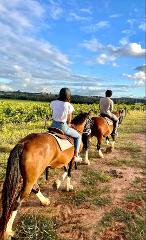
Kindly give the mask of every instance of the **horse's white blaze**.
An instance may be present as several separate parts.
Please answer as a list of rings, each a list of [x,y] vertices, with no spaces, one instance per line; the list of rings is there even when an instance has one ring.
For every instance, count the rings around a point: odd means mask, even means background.
[[[114,148],[115,142],[114,140],[111,144],[112,148],[113,150]]]
[[[73,186],[70,184],[71,180],[71,178],[69,176],[67,179],[67,191],[73,190]]]
[[[36,195],[39,199],[43,205],[49,205],[50,204],[50,200],[48,198],[44,197],[42,193],[40,191],[39,189],[39,191]]]
[[[104,158],[104,156],[100,148],[99,151],[99,156],[102,158]]]
[[[15,218],[17,214],[18,210],[14,210],[16,211],[13,211],[11,216],[7,224],[6,231],[8,234],[8,235],[13,236],[14,236],[15,232],[12,230],[12,226]]]
[[[106,144],[109,145],[109,140],[106,140]]]

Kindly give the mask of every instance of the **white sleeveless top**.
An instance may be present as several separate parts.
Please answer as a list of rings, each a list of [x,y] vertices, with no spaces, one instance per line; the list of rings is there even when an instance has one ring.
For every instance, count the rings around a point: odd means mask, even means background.
[[[55,100],[51,102],[50,106],[53,112],[53,116],[52,117],[54,121],[62,122],[66,123],[64,122],[67,122],[67,118],[68,114],[72,113],[74,111],[74,107],[68,102],[66,102],[58,100]]]

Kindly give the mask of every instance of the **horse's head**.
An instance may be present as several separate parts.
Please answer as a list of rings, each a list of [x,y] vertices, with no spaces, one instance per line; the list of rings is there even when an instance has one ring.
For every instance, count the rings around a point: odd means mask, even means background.
[[[119,121],[119,124],[121,124],[123,120],[123,118],[125,115],[125,110],[123,109],[121,109],[113,113],[118,117]]]
[[[89,113],[85,112],[81,112],[79,115],[75,116],[73,120],[72,119],[71,123],[76,130],[82,133],[84,130],[85,125],[89,116]]]

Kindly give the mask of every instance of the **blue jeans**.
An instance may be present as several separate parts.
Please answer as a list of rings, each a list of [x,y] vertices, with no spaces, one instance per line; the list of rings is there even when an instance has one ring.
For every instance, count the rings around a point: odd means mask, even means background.
[[[82,137],[81,136],[75,129],[71,128],[66,124],[68,123],[58,122],[53,120],[53,122],[51,126],[51,127],[60,129],[61,130],[67,135],[73,137],[74,139],[74,146],[76,151],[79,152],[81,141]]]

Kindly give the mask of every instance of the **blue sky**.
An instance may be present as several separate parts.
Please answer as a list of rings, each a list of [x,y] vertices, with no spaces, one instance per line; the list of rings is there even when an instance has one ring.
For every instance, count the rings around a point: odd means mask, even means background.
[[[120,1],[114,0],[33,0],[15,0],[11,1],[7,0],[0,0],[0,90],[7,91],[19,90],[33,92],[48,92],[57,93],[63,87],[69,87],[73,94],[86,95],[104,95],[105,89],[112,89],[115,97],[127,96],[142,97],[145,95],[145,74],[146,70],[145,57],[146,52],[145,39],[146,24],[145,21],[145,0],[124,0]]]

